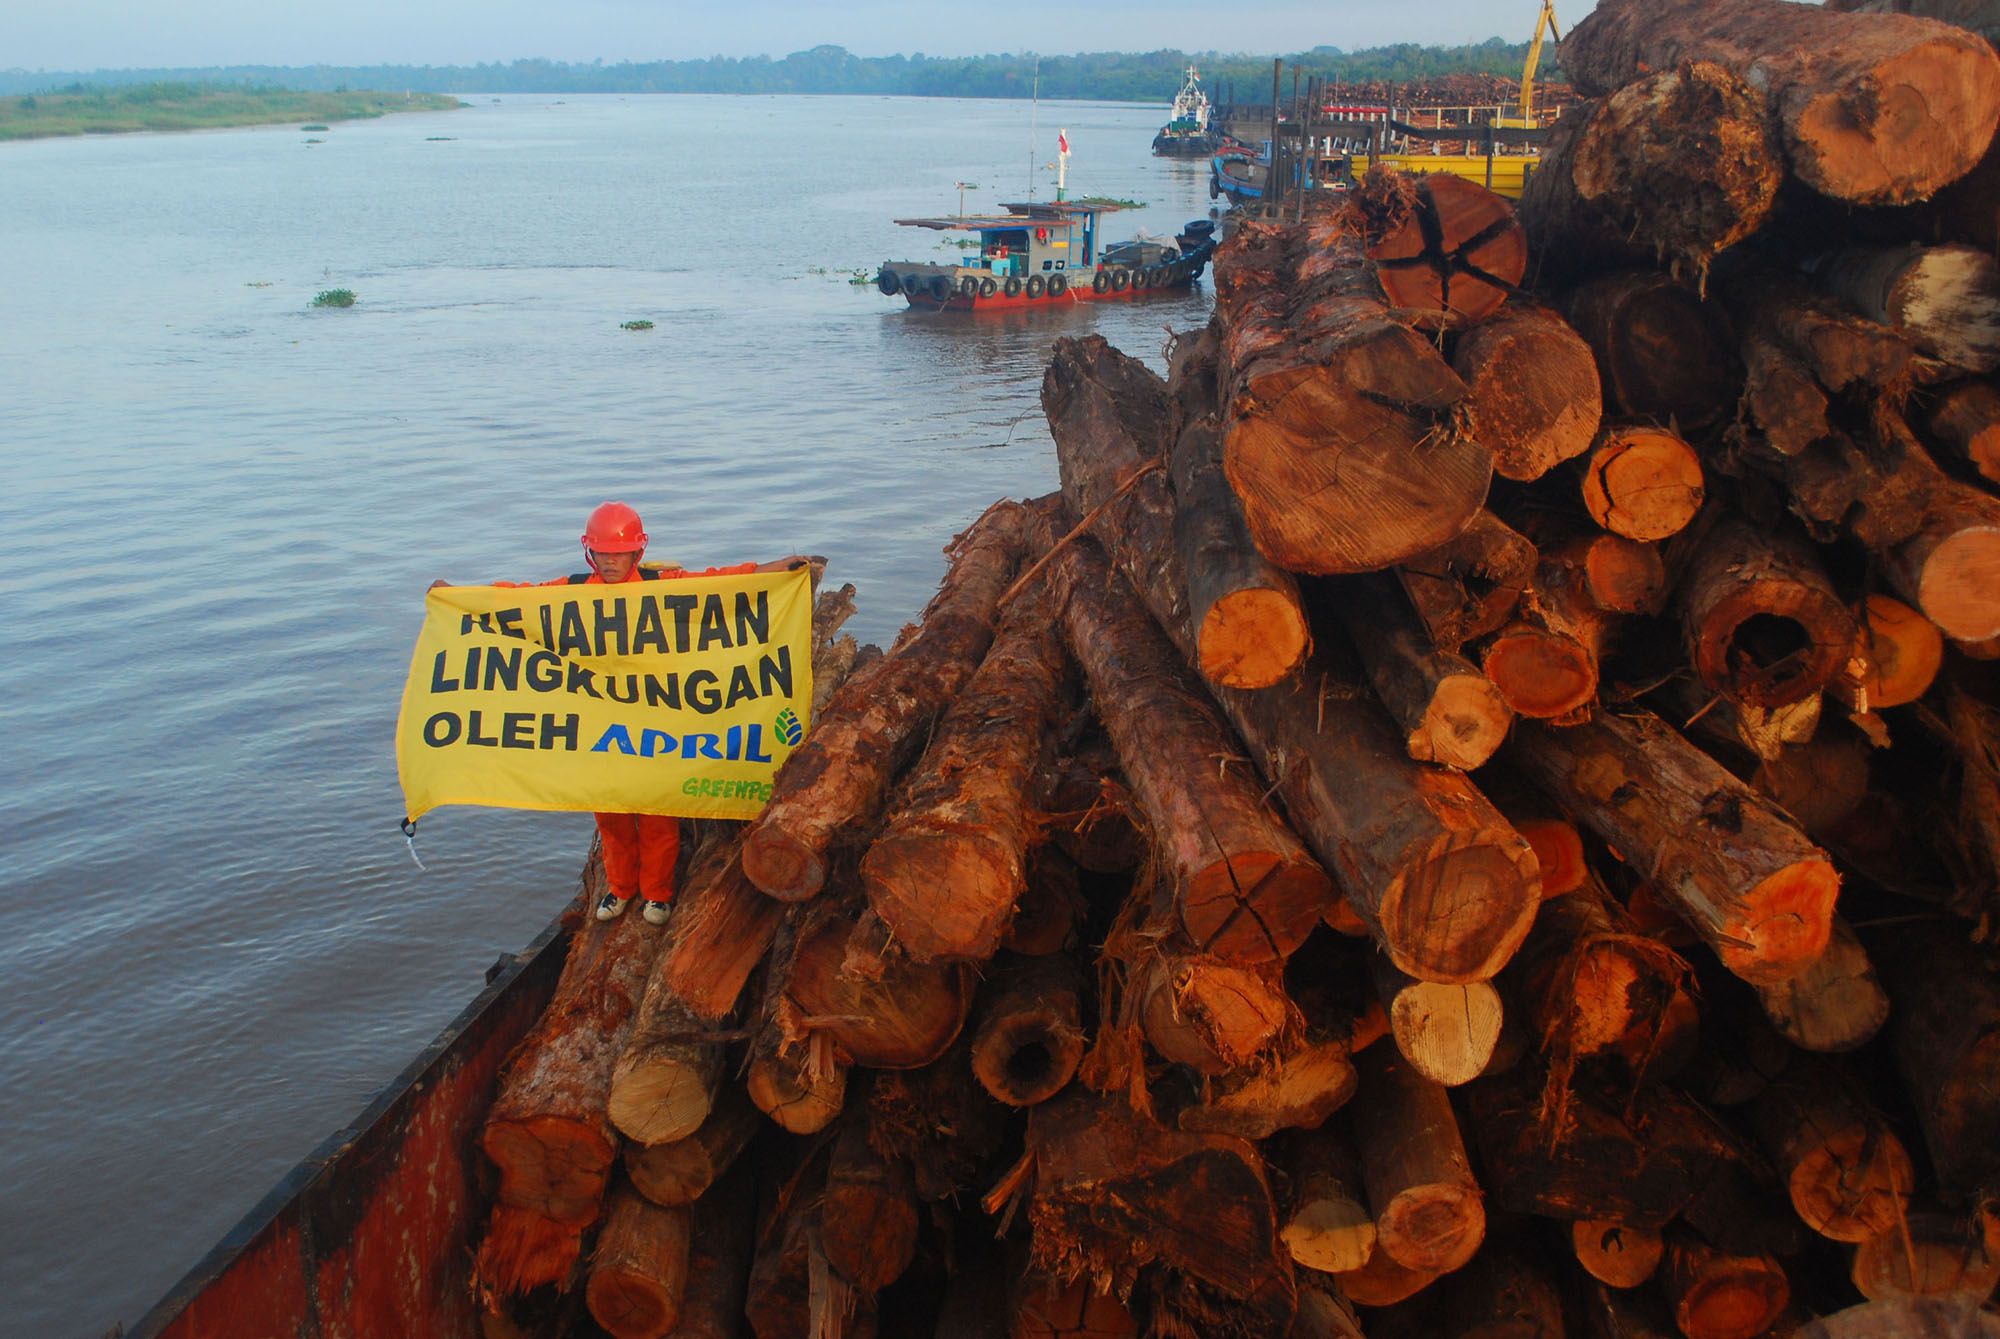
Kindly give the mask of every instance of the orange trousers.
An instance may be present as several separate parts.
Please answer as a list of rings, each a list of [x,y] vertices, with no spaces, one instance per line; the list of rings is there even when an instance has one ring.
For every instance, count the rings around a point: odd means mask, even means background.
[[[595,815],[601,842],[608,891],[626,899],[638,894],[648,901],[670,902],[675,895],[674,876],[679,847],[679,819],[664,816],[600,812]]]

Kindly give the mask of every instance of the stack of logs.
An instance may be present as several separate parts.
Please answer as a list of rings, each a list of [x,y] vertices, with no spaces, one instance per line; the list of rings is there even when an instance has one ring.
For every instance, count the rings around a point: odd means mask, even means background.
[[[498,1179],[476,1271],[496,1334],[594,1322],[614,1336],[1645,1336],[1996,1334],[1982,1303],[2000,1270],[2000,736],[2000,272],[1994,268],[2000,63],[1982,36],[1902,13],[1847,13],[1768,0],[1604,0],[1563,46],[1563,66],[1593,100],[1568,117],[1518,211],[1465,181],[1378,176],[1287,225],[1244,225],[1217,255],[1215,320],[1173,341],[1165,380],[1096,337],[1059,340],[1041,392],[1060,461],[1060,493],[991,507],[957,539],[937,598],[886,654],[836,635],[851,590],[822,597],[817,718],[756,823],[701,827],[672,924],[581,922],[554,1005],[511,1064],[483,1137]]]

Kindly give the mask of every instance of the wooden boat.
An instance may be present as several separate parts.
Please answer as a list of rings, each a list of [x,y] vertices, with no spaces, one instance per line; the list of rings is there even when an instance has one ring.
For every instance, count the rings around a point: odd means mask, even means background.
[[[1123,300],[1186,289],[1202,274],[1215,246],[1214,224],[1208,220],[1191,221],[1171,243],[1141,240],[1105,244],[1100,237],[1100,218],[1127,206],[1111,200],[1056,201],[1003,204],[1006,214],[897,219],[900,226],[977,234],[977,251],[956,263],[884,261],[875,282],[883,295],[904,297],[912,307],[930,310],[979,311],[1106,300]]]
[[[218,1339],[222,1336],[413,1335],[473,1339],[484,1331],[475,1299],[466,1282],[466,1264],[490,1206],[481,1184],[490,1173],[477,1144],[502,1063],[547,1006],[563,967],[570,936],[561,917],[518,955],[505,955],[489,969],[487,987],[351,1122],[298,1165],[128,1331],[125,1339]]]

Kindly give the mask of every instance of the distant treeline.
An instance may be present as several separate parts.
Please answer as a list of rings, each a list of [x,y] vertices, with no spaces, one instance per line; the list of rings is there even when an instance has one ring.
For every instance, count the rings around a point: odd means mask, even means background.
[[[1026,99],[1036,88],[1036,58],[1028,53],[930,59],[922,54],[864,58],[827,44],[786,56],[606,64],[533,60],[466,66],[269,67],[262,66],[49,73],[0,70],[0,94],[44,93],[75,85],[109,86],[169,81],[284,87],[303,90],[409,89],[443,93],[596,93],[855,94]],[[1044,98],[1159,102],[1170,101],[1191,61],[1213,97],[1231,87],[1240,102],[1269,101],[1272,56],[1165,50],[1147,53],[1098,53],[1040,57],[1040,93]],[[1495,38],[1473,45],[1442,47],[1402,44],[1351,51],[1324,46],[1286,56],[1285,89],[1289,92],[1291,71],[1353,84],[1370,80],[1402,82],[1459,73],[1519,76],[1528,46]],[[1560,78],[1546,53],[1541,78]]]
[[[424,92],[326,92],[207,82],[149,81],[107,86],[75,84],[31,94],[0,95],[0,140],[142,131],[171,131],[299,121],[329,122],[379,117],[393,112],[441,110],[464,105],[454,96]]]

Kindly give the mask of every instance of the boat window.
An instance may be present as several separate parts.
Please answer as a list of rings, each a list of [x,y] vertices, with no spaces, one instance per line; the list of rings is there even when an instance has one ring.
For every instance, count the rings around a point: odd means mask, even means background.
[[[1048,271],[1054,268],[1054,262],[1045,258],[1040,265],[1043,271]]]

